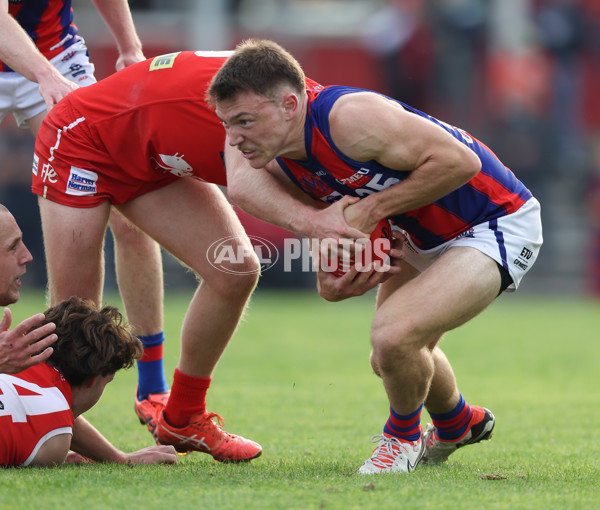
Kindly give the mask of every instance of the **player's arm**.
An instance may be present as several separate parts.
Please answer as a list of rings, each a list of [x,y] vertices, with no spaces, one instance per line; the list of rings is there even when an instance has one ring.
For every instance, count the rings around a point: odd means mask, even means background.
[[[142,44],[136,30],[129,7],[127,0],[93,0],[94,5],[104,20],[115,40],[119,54],[115,69],[119,70],[123,68],[145,59],[142,49]]]
[[[55,104],[72,90],[77,89],[77,85],[63,77],[49,61],[43,56],[29,36],[12,16],[8,12],[8,0],[0,0],[1,5],[0,12],[0,59],[14,70],[28,79],[39,84],[40,92],[46,103],[48,109],[52,108]]]
[[[126,464],[177,464],[178,460],[176,450],[170,445],[153,446],[129,453],[122,452],[114,446],[96,429],[82,416],[78,416],[75,420],[73,427],[73,435],[70,446],[71,450],[97,462],[108,462]]]
[[[349,205],[358,201],[358,198],[346,197],[330,206],[314,200],[291,182],[274,160],[263,169],[255,169],[250,166],[238,149],[229,145],[227,137],[225,148],[225,160],[227,169],[228,195],[233,202],[253,216],[313,239],[336,238],[361,238],[369,236],[347,225],[344,216],[344,209]]]
[[[330,120],[332,137],[337,146],[350,157],[359,161],[374,160],[387,167],[400,171],[411,172],[407,178],[385,190],[369,195],[356,204],[346,209],[346,218],[350,224],[364,231],[371,231],[380,219],[407,212],[431,203],[444,196],[471,180],[481,170],[481,162],[475,153],[440,127],[417,115],[407,111],[398,104],[377,94],[367,92],[342,96],[331,109]]]
[[[71,434],[58,434],[45,441],[29,465],[34,466],[52,467],[64,463],[70,447],[71,439]]]

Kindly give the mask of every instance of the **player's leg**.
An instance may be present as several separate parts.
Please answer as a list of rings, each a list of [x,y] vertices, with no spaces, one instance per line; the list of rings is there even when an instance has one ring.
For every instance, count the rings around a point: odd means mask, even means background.
[[[34,136],[36,136],[45,117],[48,111],[44,110],[43,112],[37,114],[30,118],[25,121],[29,129]]]
[[[425,402],[425,408],[430,412],[442,414],[453,411],[456,407],[461,397],[452,367],[445,355],[436,343],[436,347],[433,348],[431,352],[434,366],[433,374]],[[377,296],[377,304],[378,308],[391,295],[403,285],[410,280],[416,277],[420,272],[408,264],[404,263],[402,272],[394,281],[390,281],[390,285],[381,285]],[[374,369],[377,370],[377,366],[372,362]]]
[[[383,380],[392,406],[400,412],[409,412],[425,401],[433,377],[435,365],[433,351],[443,333],[462,325],[485,309],[498,295],[501,282],[500,275],[495,261],[474,248],[456,247],[445,252],[426,270],[395,290],[378,308],[373,321],[371,336],[373,347],[373,363]]]
[[[408,471],[414,468],[424,451],[420,421],[423,404],[426,400],[442,409],[456,407],[460,398],[451,366],[437,345],[443,333],[464,323],[487,307],[497,295],[500,288],[500,277],[495,261],[473,248],[454,248],[447,251],[421,274],[405,263],[401,274],[387,281],[381,286],[378,304],[371,331],[372,350],[371,361],[374,370],[382,378],[390,403],[390,417],[385,425],[379,449],[394,447],[403,459],[394,461],[397,467],[377,464],[372,457],[361,468],[362,472],[369,473],[384,470]],[[408,452],[399,451],[400,446]]]
[[[162,259],[159,245],[120,214],[116,209],[112,207],[109,222],[114,241],[115,257],[115,267],[119,289],[129,323],[144,346],[144,355],[137,361],[138,377],[134,407],[139,420],[148,426],[150,432],[154,433],[155,424],[154,417],[157,407],[162,408],[166,404],[169,394],[169,387],[165,376],[163,350],[165,338],[163,326],[163,304],[164,292]]]
[[[191,178],[183,178],[165,187],[137,198],[118,208],[125,216],[155,239],[166,249],[201,277],[201,282],[191,301],[182,326],[181,352],[171,391],[171,395],[163,413],[158,419],[158,437],[161,442],[174,444],[180,450],[195,450],[210,453],[218,460],[231,461],[249,460],[261,454],[260,446],[241,437],[228,434],[213,422],[214,413],[207,413],[205,399],[214,369],[235,330],[258,278],[259,265],[255,256],[247,258],[242,272],[234,273],[220,270],[212,266],[207,257],[207,250],[214,241],[228,237],[235,243],[234,253],[238,253],[237,246],[245,247],[244,253],[253,253],[251,245],[233,210],[217,187]]]
[[[422,463],[435,464],[443,462],[457,449],[463,446],[490,439],[495,423],[495,417],[489,409],[475,405],[470,405],[459,392],[451,365],[442,351],[437,347],[432,351],[434,362],[434,372],[429,393],[425,402],[425,406],[432,420],[433,424],[428,424],[423,436],[425,448]]]
[[[106,202],[98,206],[89,208],[76,208],[62,205],[40,197],[38,200],[41,217],[48,277],[49,302],[51,306],[74,295],[94,300],[98,306],[101,304],[104,275],[103,242],[111,204]]]

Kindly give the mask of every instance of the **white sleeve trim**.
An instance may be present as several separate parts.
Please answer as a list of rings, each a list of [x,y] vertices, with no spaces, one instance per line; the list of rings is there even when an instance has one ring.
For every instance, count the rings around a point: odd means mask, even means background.
[[[37,454],[42,445],[48,440],[53,437],[62,434],[67,434],[72,435],[72,427],[62,427],[53,430],[44,435],[38,442],[29,456],[19,467],[27,467],[33,460]]]

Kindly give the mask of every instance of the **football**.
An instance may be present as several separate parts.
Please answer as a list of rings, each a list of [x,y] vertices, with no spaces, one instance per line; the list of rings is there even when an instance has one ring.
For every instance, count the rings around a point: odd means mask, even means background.
[[[359,254],[359,260],[357,261],[354,254],[345,260],[341,256],[338,260],[337,266],[332,273],[337,276],[341,276],[349,271],[352,266],[356,265],[359,270],[374,261],[384,262],[390,252],[393,240],[392,231],[392,226],[388,218],[380,220],[370,236],[370,242],[365,242],[363,250]]]

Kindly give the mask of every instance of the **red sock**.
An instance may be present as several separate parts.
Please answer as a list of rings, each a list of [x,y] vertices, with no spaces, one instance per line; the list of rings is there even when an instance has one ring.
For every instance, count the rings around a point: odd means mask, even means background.
[[[174,377],[170,395],[166,406],[164,410],[165,418],[170,425],[176,427],[182,427],[188,424],[192,416],[204,413],[206,409],[206,394],[211,382],[211,377],[199,377],[187,375],[175,368]]]

